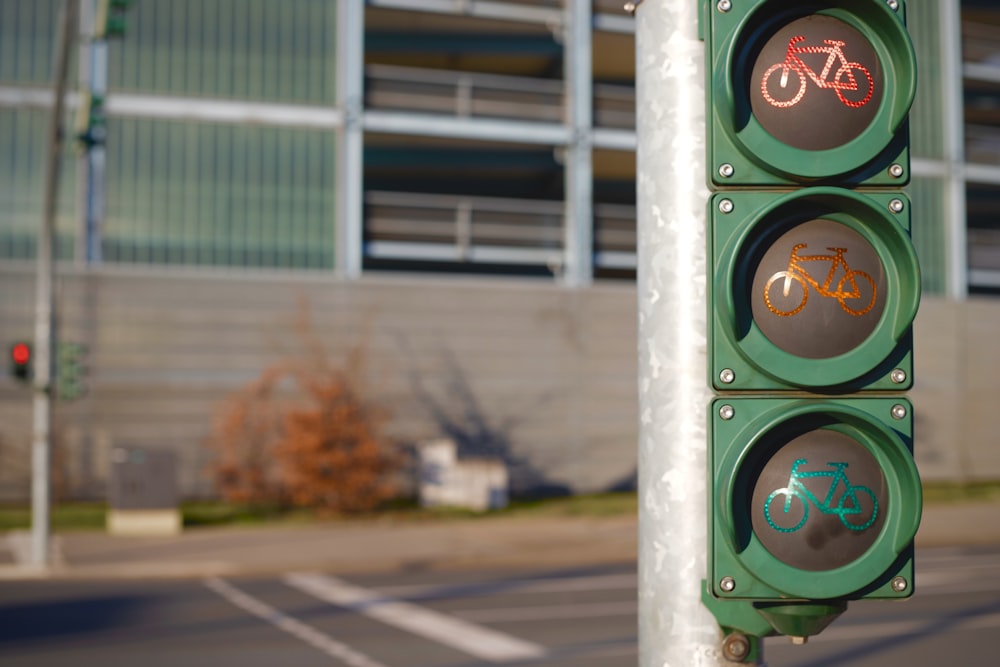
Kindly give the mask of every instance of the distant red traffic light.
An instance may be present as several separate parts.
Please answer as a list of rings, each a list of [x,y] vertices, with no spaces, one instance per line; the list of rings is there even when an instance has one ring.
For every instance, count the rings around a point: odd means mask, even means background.
[[[11,375],[19,380],[26,381],[31,379],[32,375],[31,367],[32,355],[32,348],[30,344],[25,342],[17,342],[11,345],[9,358],[11,366]]]
[[[31,348],[29,344],[25,343],[17,343],[12,346],[11,353],[11,358],[15,364],[23,365],[29,363],[31,359]]]

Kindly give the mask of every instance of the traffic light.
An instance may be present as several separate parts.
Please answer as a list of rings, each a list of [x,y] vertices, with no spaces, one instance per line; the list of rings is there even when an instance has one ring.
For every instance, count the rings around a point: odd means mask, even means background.
[[[710,472],[713,517],[709,534],[710,606],[742,601],[753,623],[762,615],[775,633],[804,638],[819,632],[855,599],[901,599],[913,593],[913,541],[920,519],[921,485],[912,454],[912,407],[904,397],[792,398],[719,396],[712,404]]]
[[[31,344],[23,341],[19,341],[14,343],[10,346],[8,358],[10,366],[10,375],[21,382],[29,382],[33,379],[32,348]]]
[[[707,123],[710,184],[722,188],[745,185],[784,186],[825,182],[845,186],[901,186],[909,180],[908,113],[916,91],[916,58],[905,26],[903,0],[802,0],[792,3],[775,0],[721,0],[709,3],[707,51],[709,105]]]
[[[84,91],[81,95],[80,105],[78,108],[75,126],[76,138],[85,149],[97,145],[104,145],[107,138],[107,118],[104,97],[93,94],[89,91]]]
[[[709,409],[709,553],[703,600],[729,635],[722,649],[736,662],[754,659],[761,635],[784,634],[803,641],[824,628],[858,598],[905,598],[913,593],[913,540],[921,515],[921,485],[913,457],[913,409],[903,394],[913,383],[912,325],[920,299],[920,270],[910,239],[911,203],[901,189],[910,177],[908,115],[915,94],[916,66],[901,0],[706,0],[704,17],[707,68],[706,179],[713,192],[707,204],[708,271],[708,382],[717,395]]]
[[[713,304],[710,323],[712,330],[709,360],[713,388],[719,391],[752,390],[800,390],[824,393],[871,389],[901,391],[912,386],[912,324],[920,299],[919,265],[910,240],[910,201],[899,192],[858,191],[829,187],[814,187],[786,192],[744,190],[716,193],[710,201],[708,234],[713,271],[710,277]]]
[[[99,0],[98,6],[97,19],[95,23],[97,36],[102,38],[123,37],[126,29],[126,23],[125,14],[135,0]]]
[[[88,348],[81,343],[67,342],[59,342],[58,347],[58,355],[56,365],[56,385],[58,398],[65,400],[73,400],[84,396],[87,390],[86,379],[88,371],[87,360]]]

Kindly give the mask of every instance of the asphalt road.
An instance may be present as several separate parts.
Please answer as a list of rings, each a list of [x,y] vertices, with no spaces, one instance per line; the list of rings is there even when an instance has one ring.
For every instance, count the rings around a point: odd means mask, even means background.
[[[445,572],[416,571],[348,576],[299,571],[271,576],[142,580],[58,580],[0,582],[0,664],[22,667],[79,665],[148,667],[348,665],[352,667],[469,667],[473,665],[508,664],[554,667],[633,667],[637,662],[635,567],[624,564],[567,570],[543,569]],[[770,667],[976,665],[997,664],[995,639],[1000,628],[1000,547],[920,550],[916,596],[907,602],[855,603],[838,622],[804,646],[792,646],[783,638],[767,639],[764,652]]]

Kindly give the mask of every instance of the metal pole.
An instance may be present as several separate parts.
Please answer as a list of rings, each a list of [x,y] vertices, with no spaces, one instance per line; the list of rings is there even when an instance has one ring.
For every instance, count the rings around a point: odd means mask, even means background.
[[[337,26],[337,104],[343,109],[343,123],[338,134],[336,179],[338,195],[337,246],[335,253],[337,270],[344,278],[355,279],[361,276],[363,259],[362,235],[363,219],[363,165],[364,63],[364,17],[365,5],[363,0],[342,0],[338,3]]]
[[[591,0],[571,0],[566,3],[565,39],[564,44],[565,54],[566,108],[571,134],[564,161],[566,195],[564,241],[563,283],[570,287],[582,287],[591,284],[593,276],[593,230],[592,105],[592,17]]]
[[[63,138],[63,122],[69,54],[78,15],[78,0],[66,0],[59,27],[53,86],[54,98],[48,136],[43,198],[43,217],[38,239],[36,291],[36,314],[34,340],[35,356],[32,455],[32,563],[38,566],[47,566],[49,562],[50,523],[51,413],[55,316],[54,255],[55,222]]]
[[[941,56],[943,115],[946,169],[945,194],[945,217],[944,234],[946,253],[946,294],[953,300],[964,301],[968,292],[966,184],[964,147],[963,68],[961,29],[961,0],[942,0],[940,7]]]
[[[79,59],[78,68],[79,74],[80,106],[78,110],[77,132],[90,134],[77,161],[78,240],[76,244],[76,262],[81,267],[102,263],[102,238],[105,213],[106,149],[105,144],[107,130],[104,119],[95,125],[90,117],[92,100],[100,102],[102,115],[107,94],[108,45],[104,26],[98,24],[107,20],[107,6],[99,6],[99,0],[80,0]]]
[[[86,131],[85,123],[89,113],[85,92],[91,90],[91,75],[92,65],[91,58],[94,17],[94,0],[80,0],[78,60],[78,88],[81,94],[78,102],[76,132]],[[76,162],[77,171],[76,186],[77,224],[77,239],[74,250],[76,265],[82,269],[88,262],[90,206],[90,163],[89,150],[80,150]]]
[[[711,396],[707,381],[706,231],[705,126],[704,43],[698,39],[699,1],[645,0],[636,11],[638,267],[639,427],[638,475],[639,511],[639,667],[725,666],[720,648],[721,634],[713,617],[701,603],[701,581],[706,575],[707,521],[706,479],[707,411]]]

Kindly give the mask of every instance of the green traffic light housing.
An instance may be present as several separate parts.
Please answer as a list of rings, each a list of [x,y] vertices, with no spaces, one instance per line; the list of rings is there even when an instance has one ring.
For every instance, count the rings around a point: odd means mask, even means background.
[[[920,272],[910,237],[910,201],[900,193],[859,192],[829,187],[815,187],[778,195],[762,191],[717,192],[709,202],[709,254],[713,269],[709,274],[709,383],[718,391],[753,390],[807,390],[821,394],[869,389],[903,391],[912,383],[912,325],[920,300]]]
[[[921,292],[919,265],[910,238],[910,202],[900,189],[910,181],[909,114],[916,88],[916,57],[905,26],[905,0],[748,0],[704,1],[702,20],[707,68],[706,151],[707,184],[713,193],[707,204],[708,383],[716,394],[709,413],[708,573],[701,599],[725,633],[720,652],[732,662],[755,662],[764,636],[780,634],[802,639],[818,633],[845,611],[849,601],[867,598],[900,599],[913,594],[913,543],[922,508],[920,480],[914,463],[912,406],[902,395],[913,383],[913,327]]]
[[[88,91],[81,95],[81,102],[76,121],[76,138],[83,147],[87,148],[97,145],[104,145],[107,137],[107,120],[104,97],[93,95]]]
[[[72,342],[59,342],[56,364],[56,388],[58,397],[63,400],[73,400],[83,397],[87,392],[87,382],[88,366],[87,362],[88,352],[88,347],[84,344]]]
[[[902,599],[913,593],[913,539],[918,528],[922,506],[921,482],[912,456],[912,406],[902,397],[806,399],[720,397],[711,406],[709,466],[714,481],[709,522],[709,575],[705,596],[719,602],[748,601],[778,633],[802,636],[816,633],[838,613],[835,609],[847,601],[861,599]],[[746,630],[760,635],[759,628]]]
[[[99,9],[99,15],[104,17],[103,27],[101,35],[105,38],[114,37],[124,37],[126,30],[126,23],[125,14],[132,4],[134,0],[102,0]]]
[[[905,27],[904,3],[878,0],[802,0],[791,4],[782,0],[743,0],[731,3],[707,3],[708,141],[707,167],[711,184],[720,188],[745,185],[778,186],[837,182],[854,186],[903,186],[910,180],[907,118],[916,91],[916,57]]]

